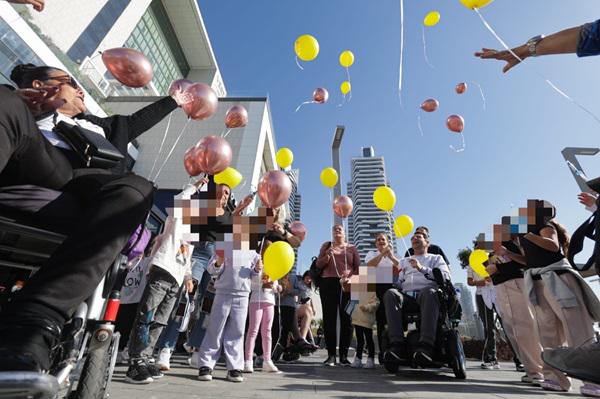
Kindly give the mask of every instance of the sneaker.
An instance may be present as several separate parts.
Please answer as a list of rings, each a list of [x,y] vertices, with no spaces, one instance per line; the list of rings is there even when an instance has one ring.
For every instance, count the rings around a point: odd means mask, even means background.
[[[172,349],[170,348],[163,348],[159,353],[158,359],[156,363],[157,367],[162,371],[169,371],[170,369],[170,360],[172,353]]]
[[[198,380],[203,381],[212,381],[212,369],[211,369],[208,367],[200,367],[199,369]]]
[[[517,373],[518,372],[525,372],[526,370],[523,364],[517,364],[518,365],[515,365]]]
[[[257,356],[254,362],[254,367],[257,368],[262,368],[264,363],[264,360],[262,356]]]
[[[195,351],[195,348],[191,346],[186,342],[187,343],[183,343],[183,347],[186,352],[191,354],[192,353]]]
[[[151,377],[154,379],[158,379],[163,377],[164,375],[159,368],[155,363],[154,359],[149,359],[146,361],[146,365]]]
[[[352,368],[362,368],[363,366],[361,358],[355,357],[351,365]]]
[[[480,365],[481,369],[490,370],[492,370],[494,367],[493,362],[485,362]]]
[[[562,392],[567,392],[571,389],[566,389],[560,386],[559,382],[555,380],[545,379],[541,384],[542,389],[547,391]]]
[[[284,353],[285,349],[281,344],[277,343],[273,349],[272,352],[272,360],[276,362],[278,362],[280,359],[282,354]]]
[[[327,357],[327,359],[322,363],[326,366],[331,367],[335,366],[336,363],[336,359],[335,355],[331,355]]]
[[[274,364],[271,360],[268,360],[263,362],[262,369],[263,372],[274,373],[281,373],[280,371]]]
[[[192,354],[187,360],[190,367],[197,369],[199,368],[199,352],[195,351],[197,352],[193,352]]]
[[[541,386],[541,383],[545,380],[541,377],[537,376],[531,377],[527,375],[525,375],[521,377],[521,382],[532,384],[536,386]]]
[[[244,368],[243,372],[246,373],[253,373],[254,371],[253,365],[253,361],[251,360],[244,362]]]
[[[500,370],[501,368],[500,363],[499,365],[498,361],[494,361],[493,363],[492,361],[493,367],[493,369],[496,370]]]
[[[339,365],[345,367],[350,367],[352,364],[348,359],[346,355],[340,355],[340,358]]]
[[[367,358],[367,361],[364,367],[366,369],[374,369],[375,367],[375,365],[374,358]]]
[[[226,378],[228,381],[235,382],[243,382],[244,380],[241,370],[229,370]]]
[[[129,367],[126,373],[125,382],[136,384],[146,384],[150,383],[154,381],[149,371],[145,361],[142,359],[135,359]]]
[[[584,383],[584,385],[580,387],[580,392],[582,396],[591,397],[600,397],[600,385],[589,383]]]
[[[414,353],[413,358],[414,363],[419,366],[423,368],[427,368],[432,366],[434,362],[433,361],[433,348],[429,345],[422,343],[420,343]]]
[[[600,364],[600,343],[597,342],[575,348],[565,348],[547,349],[543,351],[542,356],[545,363],[563,372],[572,377],[593,383],[600,384],[600,374],[596,368],[589,366]]]

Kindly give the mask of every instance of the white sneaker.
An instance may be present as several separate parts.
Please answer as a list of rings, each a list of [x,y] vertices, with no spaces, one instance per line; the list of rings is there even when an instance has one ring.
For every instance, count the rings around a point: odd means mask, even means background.
[[[541,386],[541,383],[544,382],[544,378],[542,377],[537,376],[531,377],[527,375],[524,375],[521,379],[522,382],[532,384],[536,386]]]
[[[490,370],[492,370],[494,367],[493,362],[483,362],[480,367],[483,369]]]
[[[254,371],[253,365],[253,361],[251,360],[249,361],[245,361],[244,364],[244,368],[243,372],[246,373],[253,373]]]
[[[271,360],[269,360],[263,362],[262,369],[263,372],[276,373],[281,373],[280,371],[274,364]]]
[[[498,370],[502,369],[501,368],[500,363],[499,365],[498,361],[494,361],[492,365],[493,365],[493,369]]]
[[[183,347],[185,351],[189,353],[193,353],[194,351],[194,347],[190,346],[187,342],[183,344]]]
[[[159,353],[158,359],[156,363],[156,366],[162,371],[169,371],[170,369],[170,358],[172,354],[172,349],[170,348],[163,348]]]
[[[361,359],[357,357],[355,357],[351,365],[352,368],[362,368],[363,366]]]
[[[367,361],[364,367],[366,369],[374,369],[375,367],[375,365],[374,358],[367,358]]]
[[[199,354],[196,350],[196,352],[193,352],[191,356],[188,359],[188,363],[190,367],[197,369],[199,368],[199,361],[198,356],[199,358]]]

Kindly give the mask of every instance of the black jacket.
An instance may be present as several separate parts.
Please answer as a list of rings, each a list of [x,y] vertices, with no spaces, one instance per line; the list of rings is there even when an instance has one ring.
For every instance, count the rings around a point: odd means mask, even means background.
[[[116,167],[111,170],[114,174],[124,174],[127,170],[126,165],[127,147],[129,143],[142,134],[153,127],[178,107],[173,97],[167,96],[149,105],[130,115],[115,115],[104,118],[88,114],[80,114],[75,117],[89,121],[103,128],[107,139],[126,157]]]

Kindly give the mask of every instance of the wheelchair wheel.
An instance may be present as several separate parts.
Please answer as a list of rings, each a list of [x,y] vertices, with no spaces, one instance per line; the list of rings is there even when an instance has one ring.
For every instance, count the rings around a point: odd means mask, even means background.
[[[449,365],[452,369],[454,374],[457,379],[466,379],[466,360],[463,349],[462,342],[458,333],[455,329],[448,332],[447,340],[449,359]]]

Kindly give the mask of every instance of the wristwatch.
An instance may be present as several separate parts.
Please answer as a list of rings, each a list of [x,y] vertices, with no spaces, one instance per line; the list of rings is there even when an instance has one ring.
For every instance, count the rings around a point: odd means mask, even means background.
[[[528,49],[530,57],[531,56],[536,57],[537,55],[537,46],[540,41],[546,36],[542,35],[538,35],[534,37],[533,37],[527,41],[526,45]]]

